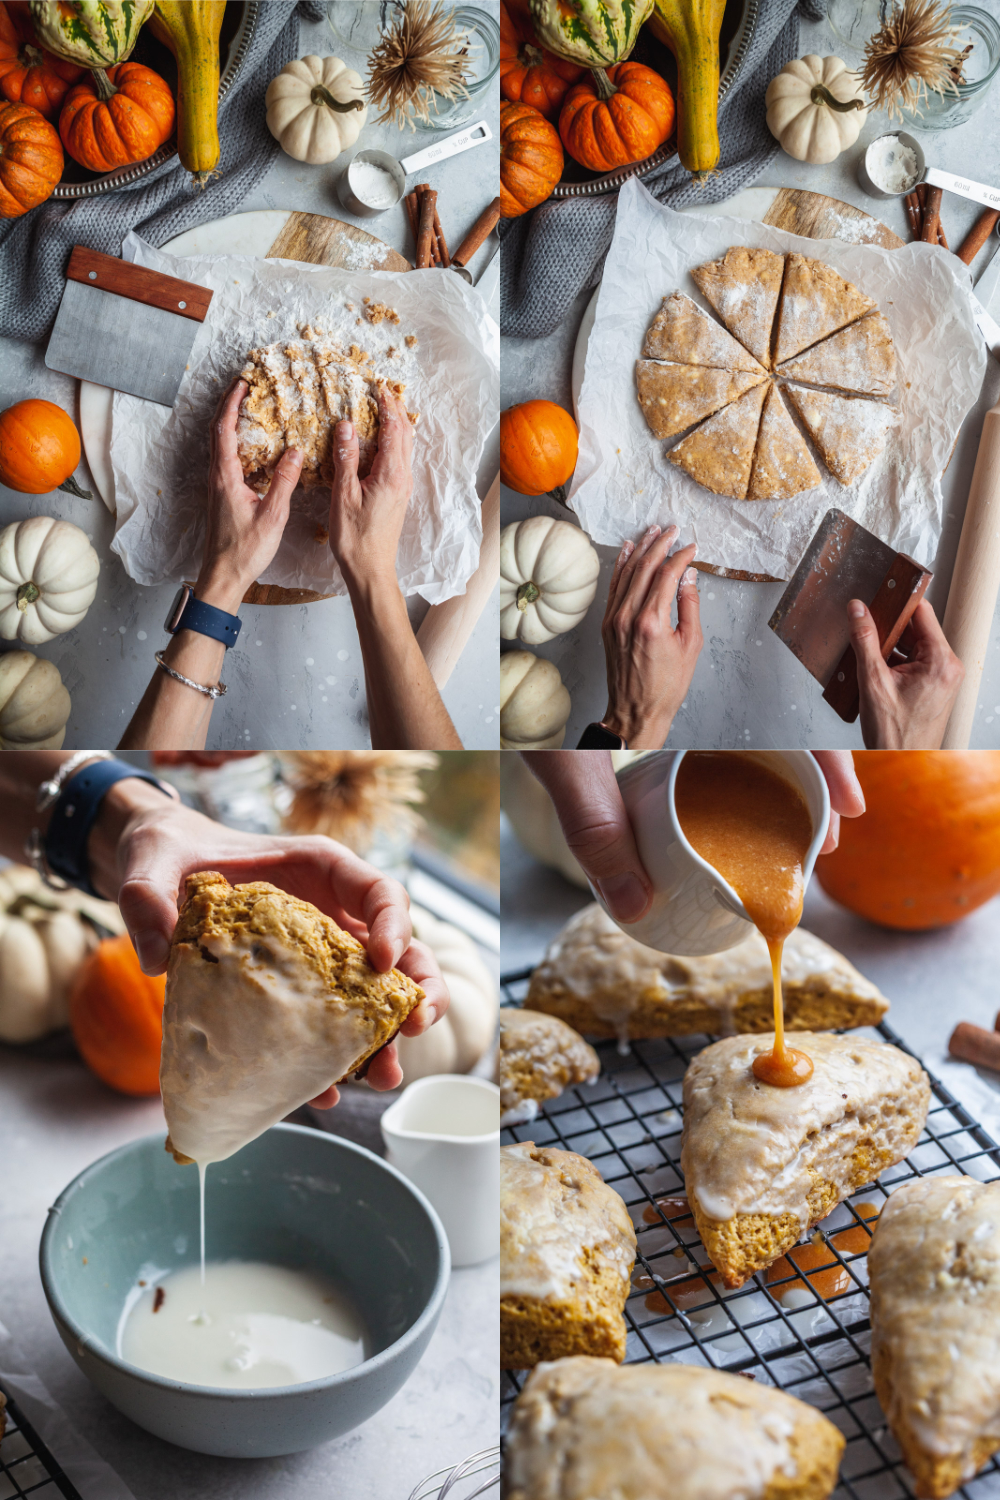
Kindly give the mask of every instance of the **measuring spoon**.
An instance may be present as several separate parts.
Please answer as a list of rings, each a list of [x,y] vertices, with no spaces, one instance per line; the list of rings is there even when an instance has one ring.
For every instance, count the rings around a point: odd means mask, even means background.
[[[868,146],[859,162],[857,175],[859,184],[868,196],[881,199],[900,198],[909,194],[921,183],[953,193],[981,203],[987,207],[1000,209],[1000,188],[985,185],[943,170],[928,166],[922,146],[913,136],[901,131],[893,131],[874,139]],[[903,189],[896,191],[885,189],[872,179],[871,168],[878,147],[887,140],[895,140],[914,153],[917,170],[916,177]]]
[[[458,133],[403,159],[397,159],[389,153],[376,149],[366,149],[358,152],[341,175],[337,187],[337,195],[342,205],[356,216],[375,217],[395,206],[406,193],[406,179],[408,175],[487,142],[493,138],[491,130],[484,120],[466,127]],[[361,163],[368,163],[383,170],[391,177],[398,194],[391,204],[371,205],[359,196],[356,169]]]

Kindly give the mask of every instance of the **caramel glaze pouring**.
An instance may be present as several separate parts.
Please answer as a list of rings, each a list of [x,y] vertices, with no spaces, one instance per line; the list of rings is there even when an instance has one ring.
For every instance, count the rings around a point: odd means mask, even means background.
[[[785,1045],[781,980],[782,945],[801,919],[804,891],[803,865],[813,836],[810,816],[801,795],[793,785],[754,756],[741,752],[693,752],[686,753],[675,783],[675,803],[678,819],[690,844],[735,889],[752,921],[766,940],[771,958],[774,990],[775,1039],[772,1051],[755,1058],[752,1072],[761,1081],[781,1088],[806,1082],[814,1069],[808,1055]]]

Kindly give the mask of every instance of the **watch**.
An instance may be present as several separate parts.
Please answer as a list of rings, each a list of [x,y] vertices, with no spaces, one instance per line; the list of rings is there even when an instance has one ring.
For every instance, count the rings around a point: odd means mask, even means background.
[[[165,622],[165,628],[171,635],[182,629],[189,629],[220,641],[227,649],[236,642],[241,628],[241,618],[197,599],[192,588],[183,584],[174,600]]]
[[[627,749],[627,743],[623,737],[609,730],[602,723],[591,723],[585,729],[576,749]]]

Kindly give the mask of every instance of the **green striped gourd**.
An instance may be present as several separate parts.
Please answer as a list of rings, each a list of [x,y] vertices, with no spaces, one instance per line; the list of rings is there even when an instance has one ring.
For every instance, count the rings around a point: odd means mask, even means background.
[[[530,13],[539,44],[562,59],[589,68],[604,68],[624,61],[634,49],[640,29],[652,11],[654,0],[529,0]]]
[[[103,69],[125,61],[133,51],[141,27],[153,11],[154,0],[31,0],[30,10],[38,42],[60,58],[77,65],[93,69]]]

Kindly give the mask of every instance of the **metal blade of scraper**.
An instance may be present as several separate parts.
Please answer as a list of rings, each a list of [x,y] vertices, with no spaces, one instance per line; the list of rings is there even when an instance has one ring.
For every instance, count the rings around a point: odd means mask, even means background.
[[[67,282],[45,356],[47,367],[172,408],[195,341],[214,294],[209,289],[78,246],[74,246],[67,269]]]
[[[847,605],[851,598],[863,599],[875,615],[884,657],[888,657],[930,580],[929,572],[890,547],[838,509],[831,509],[823,518],[768,624],[825,689],[824,696],[840,716],[851,723],[858,713],[856,662],[850,640]]]

